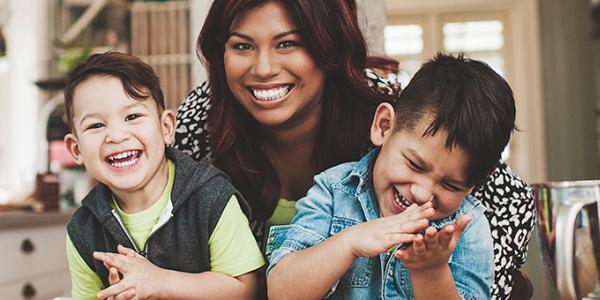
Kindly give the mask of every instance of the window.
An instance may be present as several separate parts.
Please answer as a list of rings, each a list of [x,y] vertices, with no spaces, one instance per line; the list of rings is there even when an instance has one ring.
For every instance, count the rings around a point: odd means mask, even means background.
[[[507,67],[506,36],[506,22],[503,14],[494,12],[455,13],[435,13],[413,16],[392,17],[388,19],[388,25],[385,29],[385,46],[386,54],[400,62],[399,82],[405,87],[424,61],[432,57],[439,51],[456,54],[463,53],[470,58],[480,60],[489,64],[497,73],[506,78],[510,72]],[[509,147],[507,147],[502,156],[505,161],[509,156]]]

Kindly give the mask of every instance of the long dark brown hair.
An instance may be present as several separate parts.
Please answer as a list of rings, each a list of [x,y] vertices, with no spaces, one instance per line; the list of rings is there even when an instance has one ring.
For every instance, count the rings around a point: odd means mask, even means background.
[[[318,132],[311,159],[314,170],[318,172],[343,162],[357,160],[369,144],[369,128],[376,105],[391,98],[376,92],[369,87],[364,72],[367,60],[366,44],[358,25],[355,0],[276,0],[283,5],[299,31],[305,47],[315,62],[325,70],[326,75],[322,100],[322,115],[318,127]],[[249,10],[264,4],[270,0],[215,0],[211,7],[197,41],[198,53],[208,70],[209,75],[211,108],[208,121],[211,147],[215,165],[230,175],[234,184],[250,202],[256,218],[266,220],[272,215],[280,196],[280,183],[273,167],[261,149],[263,134],[258,123],[235,98],[227,85],[223,56],[231,25],[237,17]]]

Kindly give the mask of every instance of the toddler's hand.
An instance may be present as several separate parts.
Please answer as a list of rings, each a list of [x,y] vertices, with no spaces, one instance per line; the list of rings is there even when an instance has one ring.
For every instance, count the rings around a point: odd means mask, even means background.
[[[102,261],[109,270],[109,282],[111,282],[111,286],[97,293],[98,299],[110,299],[110,297],[115,297],[112,299],[147,299],[152,297],[159,290],[158,283],[161,277],[161,269],[155,266],[144,257],[138,254],[134,250],[118,245],[118,253],[94,252],[94,258]],[[117,277],[119,273],[123,275],[122,279],[116,280],[113,272],[112,275],[110,269],[115,269]]]
[[[438,232],[435,228],[429,226],[426,230],[424,236],[419,234],[415,238],[411,247],[407,249],[395,251],[396,258],[403,262],[411,273],[415,272],[434,271],[440,268],[448,265],[448,261],[450,256],[456,247],[462,233],[472,218],[469,214],[458,218],[454,224],[446,226]]]
[[[395,215],[376,219],[350,227],[340,233],[346,235],[346,239],[353,254],[358,257],[360,256],[369,257],[375,256],[385,252],[396,245],[401,243],[410,242],[416,237],[415,233],[427,227],[429,223],[427,218],[432,216],[434,212],[430,202],[420,206],[412,205],[402,213]]]
[[[109,281],[109,285],[114,285],[120,282],[120,276],[117,269],[113,267],[111,267],[105,263],[105,267],[109,270],[108,281]],[[110,300],[124,300],[133,299],[135,296],[135,290],[133,289],[129,289],[115,296],[107,298]]]

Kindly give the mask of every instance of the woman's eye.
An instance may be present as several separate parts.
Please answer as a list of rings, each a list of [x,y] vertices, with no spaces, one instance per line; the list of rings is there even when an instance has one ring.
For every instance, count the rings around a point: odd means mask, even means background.
[[[139,118],[140,116],[141,118],[141,114],[132,114],[128,115],[125,119],[125,121],[131,121]]]
[[[287,40],[278,44],[277,48],[289,48],[294,47],[300,45],[295,41],[291,40]]]
[[[101,123],[93,123],[86,127],[86,130],[93,129],[97,129],[103,127],[103,124]]]
[[[246,43],[234,43],[232,47],[233,49],[241,51],[245,51],[252,50],[253,48],[250,44]]]

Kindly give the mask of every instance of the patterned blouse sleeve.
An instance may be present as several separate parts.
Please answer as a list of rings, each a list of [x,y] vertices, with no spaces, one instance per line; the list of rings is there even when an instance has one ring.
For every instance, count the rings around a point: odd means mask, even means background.
[[[535,211],[533,194],[525,181],[516,174],[504,163],[500,163],[488,179],[486,183],[474,190],[472,194],[482,202],[486,208],[486,215],[490,223],[494,242],[495,272],[494,286],[492,292],[492,299],[508,299],[512,290],[512,272],[520,268],[526,260],[527,248],[535,223]]]
[[[176,116],[177,122],[176,126],[174,147],[189,155],[199,162],[204,156],[210,156],[210,144],[209,146],[207,127],[208,112],[210,108],[208,82],[205,81],[193,90],[189,94],[179,107]]]

